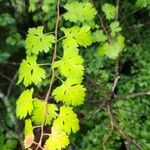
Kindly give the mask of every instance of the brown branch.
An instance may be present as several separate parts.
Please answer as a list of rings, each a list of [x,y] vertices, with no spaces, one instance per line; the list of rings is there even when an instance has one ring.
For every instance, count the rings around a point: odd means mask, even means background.
[[[108,34],[108,32],[104,25],[102,16],[101,16],[96,8],[97,7],[95,7],[97,14],[98,17],[101,25],[104,32],[107,36],[108,37],[109,37]],[[94,7],[95,5],[95,4],[93,0],[90,1],[93,3]]]
[[[105,150],[105,144],[108,140],[112,134],[114,129],[114,123],[111,107],[110,109],[110,105],[107,105],[107,111],[109,115],[111,123],[111,128],[108,134],[107,133],[105,137],[104,135],[103,142],[103,149]]]
[[[58,26],[60,18],[60,9],[59,11],[60,0],[58,0],[57,3],[57,15],[55,29],[55,43],[53,55],[51,66],[52,73],[50,81],[50,83],[45,99],[44,98],[45,104],[45,115],[43,117],[43,121],[41,125],[41,132],[40,139],[36,148],[36,150],[38,150],[39,147],[41,147],[41,145],[44,133],[44,125],[46,117],[46,116],[48,113],[48,101],[51,94],[52,87],[55,77],[55,72],[53,66],[54,62],[55,64],[56,55],[57,47],[57,43],[58,39],[57,41],[58,33]]]
[[[116,11],[117,9],[116,14],[116,20],[118,20],[119,12],[119,6],[120,0],[116,0]]]
[[[118,124],[113,114],[113,112],[112,107],[111,109],[109,102],[107,106],[109,108],[107,109],[109,117],[111,121],[111,128],[109,133],[104,140],[106,141],[103,141],[103,146],[104,150],[105,150],[105,145],[104,145],[111,135],[114,129],[114,128],[118,131],[119,131],[125,141],[126,140],[129,144],[133,144],[137,149],[138,150],[143,150],[142,147],[135,142],[134,141],[130,136],[123,131],[123,130]]]
[[[13,86],[16,79],[18,75],[18,70],[13,77],[11,81],[7,91],[7,95],[5,96],[9,97],[11,92],[12,86]]]
[[[111,103],[110,103],[115,97],[115,89],[118,83],[119,77],[120,79],[119,74],[119,65],[121,56],[123,49],[119,54],[116,60],[115,67],[115,77],[113,82],[112,87],[110,91],[110,93],[108,99],[105,100],[105,102],[107,109],[103,109],[106,111],[107,111],[110,119],[111,124],[111,128],[107,136],[104,138],[103,143],[103,147],[105,150],[105,145],[104,145],[109,138],[111,136],[114,129],[114,128],[118,129],[116,130],[119,131],[123,138],[130,144],[130,143],[134,145],[136,145],[134,146],[138,149],[136,150],[142,150],[141,146],[134,142],[123,130],[118,124],[113,114],[113,111],[111,107]],[[143,93],[137,93],[139,94],[130,95],[130,97],[141,95],[143,95]],[[150,94],[150,92],[148,93],[145,94]],[[119,0],[118,1],[119,3]]]
[[[121,127],[115,122],[116,123],[114,123],[116,128],[120,133],[123,137],[124,139],[125,140],[129,143],[133,144],[137,149],[138,150],[143,150],[143,148],[135,142],[134,143],[133,138],[132,140],[130,136],[129,138],[129,135],[125,133]]]
[[[114,97],[115,93],[115,90],[118,83],[120,77],[119,74],[119,67],[121,55],[123,50],[121,51],[120,52],[116,60],[115,67],[115,75],[114,79],[110,93],[110,100]]]
[[[150,96],[150,91],[146,91],[148,92],[142,92],[134,93],[127,95],[116,96],[115,95],[114,100],[125,100],[132,99],[138,97],[146,96]]]

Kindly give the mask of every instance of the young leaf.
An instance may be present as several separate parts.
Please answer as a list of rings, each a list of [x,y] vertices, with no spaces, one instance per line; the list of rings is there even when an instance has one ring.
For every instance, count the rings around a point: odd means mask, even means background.
[[[74,48],[75,47],[77,47],[77,45],[86,47],[91,45],[92,43],[92,36],[90,31],[90,27],[88,26],[84,26],[80,28],[81,27],[75,26],[71,28],[62,28],[62,30],[65,34],[66,39],[69,38],[71,39],[68,41],[72,42],[73,41]],[[77,44],[74,43],[76,42]],[[70,44],[72,44],[71,42]]]
[[[121,50],[124,48],[124,37],[120,35],[119,35],[116,40],[115,42],[114,40],[114,42],[110,44],[106,43],[98,50],[98,54],[102,56],[103,55],[105,55],[112,59],[116,59],[116,58]]]
[[[42,79],[45,79],[46,75],[45,69],[44,71],[41,67],[40,69],[39,65],[36,62],[37,57],[35,56],[27,56],[27,59],[22,61],[22,62],[19,69],[19,78],[17,83],[19,84],[20,83],[23,81],[23,83],[27,88],[27,86],[32,84],[33,82],[36,85],[42,81]]]
[[[74,2],[72,3],[67,3],[64,7],[67,11],[64,15],[64,19],[67,20],[71,21],[72,22],[78,22],[78,21],[82,22],[87,21],[92,21],[90,20],[94,19],[95,15],[96,15],[96,11],[92,4],[88,2],[81,3],[79,2]]]
[[[54,89],[52,94],[55,98],[55,99],[57,102],[60,101],[64,102],[66,105],[72,105],[74,106],[83,104],[84,100],[85,94],[86,89],[82,86],[84,85],[76,84],[76,82],[75,81],[67,79],[63,84],[55,89]]]
[[[58,68],[61,74],[66,77],[73,78],[79,83],[81,83],[84,69],[83,64],[83,60],[81,56],[77,55],[72,55],[69,50],[65,51],[64,50],[64,55],[62,59],[58,61],[55,62],[54,67],[54,68]]]
[[[104,34],[102,30],[97,30],[92,34],[93,40],[93,42],[103,42],[107,40],[107,38]]]
[[[34,136],[33,131],[32,123],[30,119],[26,119],[25,122],[25,127],[24,132],[25,136],[24,143],[25,149],[30,147],[32,144],[34,140]]]
[[[60,113],[57,119],[55,120],[53,125],[54,129],[58,130],[59,131],[64,131],[68,134],[70,134],[72,130],[73,133],[76,133],[79,129],[79,121],[76,114],[73,111],[71,107],[63,106],[61,107],[60,108]]]
[[[73,56],[74,55],[78,54],[79,51],[77,42],[76,41],[73,37],[69,36],[67,38],[63,40],[63,46],[64,50],[67,50],[71,52]]]
[[[137,0],[136,2],[136,6],[140,8],[144,8],[145,7],[150,8],[150,1],[148,0]]]
[[[28,90],[30,89],[23,91],[16,103],[16,113],[17,117],[19,117],[21,119],[26,117],[28,113],[30,116],[33,109],[33,105],[32,102],[33,98],[32,100],[33,89]]]
[[[48,113],[47,111],[47,114],[44,113],[46,113],[46,106],[44,101],[38,99],[34,99],[33,105],[34,107],[32,114],[32,117],[31,118],[33,122],[37,125],[38,125],[42,124],[44,117],[46,114],[45,123],[45,125],[50,125],[53,118],[54,119],[55,119],[57,115],[56,110],[57,112],[57,106],[54,104],[48,104],[47,109]]]
[[[43,52],[48,52],[52,47],[52,43],[56,42],[55,41],[55,39],[54,35],[50,34],[43,34],[43,28],[44,27],[40,26],[36,28],[30,28],[28,32],[28,34],[26,40],[26,47],[27,51],[26,51],[28,55],[34,54],[36,55],[40,52],[45,51]]]
[[[28,11],[31,12],[35,11],[36,7],[36,3],[40,2],[38,1],[40,0],[29,0],[29,6]]]
[[[63,131],[59,132],[55,130],[52,128],[52,132],[49,137],[46,141],[45,146],[44,144],[44,149],[47,150],[61,150],[67,147],[69,143],[68,135]]]
[[[116,12],[117,11],[115,6],[107,3],[106,3],[102,6],[102,10],[105,14],[107,19],[110,20],[115,18]]]
[[[119,22],[117,21],[113,22],[110,24],[111,31],[111,35],[114,37],[115,36],[117,32],[121,31],[121,27],[119,26]]]

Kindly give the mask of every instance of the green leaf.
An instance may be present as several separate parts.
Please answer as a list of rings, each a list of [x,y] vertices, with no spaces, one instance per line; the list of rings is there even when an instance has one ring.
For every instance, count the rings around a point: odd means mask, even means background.
[[[58,130],[59,131],[64,131],[68,134],[70,134],[72,130],[73,133],[76,133],[79,129],[79,121],[76,114],[73,111],[71,107],[63,106],[61,107],[60,108],[60,113],[57,119],[55,120],[53,125],[54,129]]]
[[[116,14],[116,10],[117,11],[115,6],[108,3],[106,3],[102,6],[102,10],[105,14],[107,19],[110,20],[114,19]]]
[[[43,28],[44,27],[40,26],[36,28],[30,28],[28,32],[28,34],[26,40],[26,47],[27,51],[26,51],[28,55],[34,54],[37,55],[38,53],[43,51],[47,53],[52,47],[52,43],[56,42],[55,41],[55,39],[54,35],[50,34],[43,34]]]
[[[10,26],[11,25],[15,24],[15,20],[16,21],[10,14],[6,13],[1,13],[0,16],[0,27]]]
[[[69,50],[67,51],[72,53],[72,55],[78,54],[79,51],[77,42],[76,41],[73,37],[69,36],[67,38],[63,40],[63,46],[64,50]]]
[[[28,89],[24,91],[23,91],[21,95],[20,94],[19,98],[16,103],[16,113],[17,117],[19,117],[21,119],[26,117],[28,113],[30,116],[33,109],[33,105],[32,102],[33,98],[32,100],[33,89]]]
[[[43,12],[48,13],[49,12],[52,5],[50,4],[54,4],[58,2],[55,0],[43,0],[43,4],[42,8]]]
[[[67,11],[64,15],[64,19],[67,20],[71,21],[72,22],[78,22],[78,21],[82,22],[87,21],[92,21],[90,20],[94,19],[95,15],[96,15],[96,11],[92,4],[88,2],[81,3],[79,2],[74,2],[72,3],[67,3],[64,7]]]
[[[45,79],[46,78],[46,74],[45,70],[44,70],[41,68],[39,66],[36,62],[37,57],[35,56],[27,56],[27,59],[22,61],[22,62],[19,69],[19,78],[17,83],[19,84],[20,83],[23,81],[23,83],[27,88],[27,86],[32,84],[33,82],[36,85],[42,81],[42,79]]]
[[[47,109],[45,104],[45,103],[46,102],[38,99],[34,99],[34,104],[33,102],[34,108],[32,113],[32,117],[31,117],[33,122],[37,125],[43,124],[42,123],[44,119],[44,115],[45,117],[45,125],[50,125],[53,118],[54,119],[55,119],[57,115],[56,110],[57,112],[57,106],[54,104],[47,104]],[[46,115],[46,110],[46,108],[47,110],[48,111]]]
[[[92,43],[92,36],[90,31],[90,27],[88,26],[84,26],[80,28],[81,27],[75,26],[71,28],[62,28],[62,30],[65,34],[66,40],[68,39],[66,38],[71,38],[69,39],[70,43],[68,45],[70,44],[71,46],[73,42],[74,47],[77,47],[77,45],[86,47],[91,45]]]
[[[36,3],[40,2],[38,1],[40,0],[29,0],[29,6],[28,11],[30,12],[34,12],[36,9]]]
[[[148,0],[137,0],[136,2],[136,6],[141,8],[150,7],[150,1]]]
[[[25,127],[24,132],[25,136],[24,143],[25,149],[30,147],[32,144],[34,140],[34,136],[33,131],[32,123],[30,119],[26,119],[25,122]]]
[[[103,42],[107,40],[107,38],[104,34],[102,30],[97,30],[92,34],[93,40],[93,42]]]
[[[61,150],[67,147],[69,143],[69,139],[67,134],[66,133],[62,131],[63,132],[58,132],[56,129],[55,131],[52,127],[52,132],[49,137],[46,141],[45,146],[44,144],[44,149],[47,150]]]
[[[117,21],[113,22],[110,24],[111,31],[111,35],[114,37],[116,34],[117,33],[121,31],[121,27],[119,26],[119,22]]]
[[[61,101],[65,103],[67,105],[71,105],[75,106],[83,104],[85,96],[85,93],[86,89],[82,86],[84,85],[76,84],[76,82],[74,80],[68,79],[64,82],[63,83],[63,84],[55,89],[54,89],[52,94],[57,102]]]
[[[115,41],[110,44],[109,43],[105,43],[102,47],[100,47],[98,51],[98,55],[102,55],[101,56],[105,55],[112,59],[116,59],[120,51],[123,50],[124,46],[125,46],[124,41],[124,37],[120,35],[119,35]]]
[[[68,50],[66,51],[64,51],[64,55],[62,59],[58,61],[55,62],[54,67],[54,68],[58,68],[61,74],[62,75],[66,77],[68,77],[74,79],[79,83],[81,83],[81,82],[83,78],[84,67],[83,66],[83,58],[81,56],[77,55],[72,55],[70,51]]]

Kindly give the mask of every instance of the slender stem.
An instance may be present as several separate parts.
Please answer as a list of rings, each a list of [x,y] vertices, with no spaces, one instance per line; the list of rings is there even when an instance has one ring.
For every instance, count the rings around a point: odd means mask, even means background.
[[[67,37],[65,36],[62,37],[56,41],[58,42],[64,39],[65,38]]]
[[[98,17],[103,30],[108,37],[108,33],[104,25],[103,20],[103,19],[96,8],[96,6],[95,8],[97,13],[97,15]],[[94,7],[95,5],[94,0],[91,0],[91,2],[93,3]]]
[[[107,104],[107,110],[110,118],[111,124],[111,128],[109,132],[105,137],[104,135],[103,144],[103,149],[105,150],[105,144],[108,139],[109,139],[113,132],[114,128],[114,123],[113,118],[112,111],[109,104],[108,106]]]
[[[51,63],[44,63],[42,64],[37,64],[40,66],[51,66]]]
[[[118,20],[119,12],[119,6],[120,0],[116,0],[116,10],[117,8],[116,15],[116,20]]]
[[[52,67],[55,62],[56,57],[57,45],[58,28],[58,26],[60,18],[60,9],[59,11],[60,0],[58,0],[57,5],[57,16],[56,20],[55,33],[55,43],[53,55],[51,66],[52,74],[51,76],[50,83],[45,99],[44,98],[45,104],[45,115],[43,117],[43,121],[41,125],[41,133],[39,142],[37,147],[36,150],[38,150],[38,149],[41,145],[44,133],[44,125],[46,117],[46,116],[48,113],[48,101],[51,94],[52,87],[55,77],[55,72],[53,67]]]
[[[115,100],[126,100],[138,97],[145,96],[150,96],[150,91],[146,91],[148,92],[142,92],[134,93],[126,95],[118,96],[114,97]]]

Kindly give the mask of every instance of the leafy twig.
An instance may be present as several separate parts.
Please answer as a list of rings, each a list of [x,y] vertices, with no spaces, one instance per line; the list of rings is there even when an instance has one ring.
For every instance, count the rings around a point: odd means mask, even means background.
[[[41,147],[41,145],[44,133],[44,125],[46,117],[46,116],[48,113],[48,101],[51,93],[53,82],[54,82],[55,74],[54,70],[53,65],[55,62],[56,57],[57,43],[58,42],[57,39],[58,31],[58,27],[60,16],[59,6],[60,4],[60,0],[58,0],[57,5],[57,16],[56,20],[55,33],[55,43],[53,55],[51,66],[52,73],[50,81],[50,83],[46,96],[44,100],[45,102],[45,115],[43,117],[43,121],[41,125],[41,132],[40,139],[36,148],[36,150],[38,150],[39,147]]]

